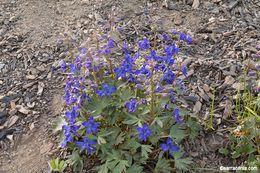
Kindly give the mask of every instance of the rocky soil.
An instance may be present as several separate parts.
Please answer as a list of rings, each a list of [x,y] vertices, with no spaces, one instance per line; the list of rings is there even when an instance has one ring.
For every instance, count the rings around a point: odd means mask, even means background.
[[[186,32],[193,36],[194,42],[181,57],[189,68],[189,81],[188,86],[190,94],[183,98],[183,104],[192,110],[202,121],[208,119],[212,99],[215,94],[215,102],[214,123],[216,131],[211,133],[201,133],[199,138],[192,144],[187,143],[187,151],[193,158],[198,167],[213,167],[217,168],[221,165],[239,165],[239,163],[233,163],[230,159],[219,155],[216,151],[227,142],[227,135],[224,130],[233,124],[235,118],[233,113],[235,93],[237,89],[243,89],[239,84],[239,74],[243,74],[243,68],[245,64],[251,69],[255,68],[254,64],[247,59],[257,51],[255,47],[260,43],[260,2],[256,0],[163,0],[104,0],[1,0],[0,5],[0,133],[0,172],[13,173],[29,172],[33,173],[48,172],[48,161],[54,153],[58,153],[57,142],[52,132],[52,123],[56,116],[62,114],[64,107],[63,94],[64,80],[67,76],[58,69],[62,59],[69,58],[68,49],[87,39],[93,34],[97,27],[104,25],[111,18],[111,11],[115,12],[116,17],[121,20],[115,24],[126,29],[125,33],[130,37],[146,30],[148,20],[161,25],[160,30],[165,31],[175,28],[177,30]],[[66,35],[70,35],[73,40],[66,40]]]

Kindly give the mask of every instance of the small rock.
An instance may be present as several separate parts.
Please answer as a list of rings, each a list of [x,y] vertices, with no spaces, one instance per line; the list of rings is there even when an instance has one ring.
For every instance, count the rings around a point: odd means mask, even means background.
[[[224,84],[228,85],[232,85],[235,81],[235,79],[231,76],[226,76],[225,79]]]
[[[39,82],[38,87],[37,95],[40,96],[41,96],[45,85],[44,84],[43,82]]]
[[[30,110],[27,109],[21,105],[18,105],[16,106],[19,112],[26,115],[30,113]]]
[[[37,79],[35,78],[38,76],[34,75],[28,75],[27,74],[26,79],[31,80]]]
[[[179,25],[182,24],[183,21],[181,16],[180,15],[176,15],[174,19],[174,23],[175,25]]]
[[[0,72],[5,66],[5,64],[0,62]]]

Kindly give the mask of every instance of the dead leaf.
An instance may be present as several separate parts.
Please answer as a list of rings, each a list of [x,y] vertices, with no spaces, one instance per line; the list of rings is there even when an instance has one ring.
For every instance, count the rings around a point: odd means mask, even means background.
[[[18,105],[15,107],[19,109],[17,110],[21,113],[26,115],[30,113],[30,110],[27,109],[21,105]]]
[[[193,0],[192,8],[195,9],[197,9],[198,8],[200,4],[199,0]]]
[[[224,113],[223,118],[226,119],[231,116],[232,112],[232,102],[230,100],[226,100],[224,112],[223,115]]]
[[[231,76],[227,76],[226,75],[224,84],[228,85],[232,85],[235,81],[235,79]]]
[[[13,116],[9,119],[9,120],[5,122],[4,126],[9,128],[15,124],[19,118],[19,117],[15,115]]]
[[[200,101],[197,101],[193,108],[193,111],[196,115],[201,109],[202,105]]]

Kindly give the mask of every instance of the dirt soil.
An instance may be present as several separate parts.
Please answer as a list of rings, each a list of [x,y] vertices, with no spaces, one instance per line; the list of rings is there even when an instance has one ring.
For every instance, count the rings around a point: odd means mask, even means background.
[[[201,132],[200,136],[193,144],[187,143],[187,152],[193,157],[197,167],[217,168],[222,165],[240,165],[227,158],[218,154],[217,150],[226,143],[227,135],[224,129],[235,122],[232,112],[234,105],[234,94],[239,85],[237,77],[243,72],[243,63],[252,53],[256,52],[255,46],[260,43],[260,4],[258,0],[215,0],[201,1],[198,5],[191,0],[157,0],[150,1],[130,0],[1,0],[0,4],[0,121],[0,173],[34,173],[49,172],[48,163],[52,155],[58,153],[58,143],[52,132],[52,122],[58,115],[62,114],[65,105],[63,99],[63,90],[66,74],[61,73],[58,68],[61,61],[66,56],[64,53],[68,45],[62,41],[62,35],[66,33],[75,37],[74,41],[86,40],[95,30],[98,26],[104,24],[109,19],[109,15],[114,7],[118,10],[117,17],[121,19],[118,25],[135,30],[142,30],[147,18],[154,22],[161,22],[162,30],[166,31],[174,28],[179,31],[183,31],[193,36],[194,42],[181,57],[185,58],[185,63],[190,69],[189,76],[191,81],[187,84],[190,94],[182,100],[187,106],[203,120],[208,118],[210,106],[214,87],[216,91],[215,110],[214,119],[216,132],[212,133]]]

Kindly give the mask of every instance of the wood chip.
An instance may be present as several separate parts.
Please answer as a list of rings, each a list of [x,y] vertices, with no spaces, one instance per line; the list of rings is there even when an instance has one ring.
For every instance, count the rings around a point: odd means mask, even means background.
[[[198,8],[200,4],[199,0],[193,0],[192,8],[195,9],[197,9]]]
[[[202,105],[200,101],[197,101],[193,108],[193,112],[196,114],[200,112],[199,111],[201,110]]]
[[[19,109],[17,110],[21,113],[26,115],[30,113],[30,110],[27,109],[21,105],[18,105],[15,107]]]

